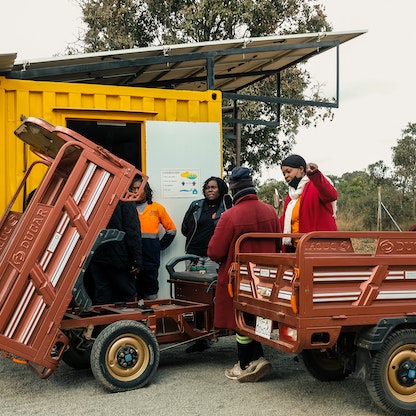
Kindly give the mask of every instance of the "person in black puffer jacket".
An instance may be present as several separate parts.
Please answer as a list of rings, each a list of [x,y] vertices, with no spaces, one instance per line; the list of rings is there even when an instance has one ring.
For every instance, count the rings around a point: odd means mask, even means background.
[[[119,201],[111,218],[106,229],[115,229],[126,232],[122,241],[110,241],[99,246],[94,254],[90,264],[90,274],[93,286],[92,291],[92,298],[93,304],[106,304],[118,302],[123,302],[134,301],[136,296],[135,276],[138,274],[142,265],[142,243],[140,227],[140,223],[134,202],[129,202]]]

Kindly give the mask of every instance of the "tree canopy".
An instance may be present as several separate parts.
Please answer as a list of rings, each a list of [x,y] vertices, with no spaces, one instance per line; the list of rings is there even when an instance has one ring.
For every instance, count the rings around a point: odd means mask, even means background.
[[[328,31],[332,28],[327,21],[324,9],[317,0],[78,0],[86,27],[86,31],[80,39],[83,45],[83,52],[94,52],[164,44],[173,44],[238,38]],[[245,101],[233,103],[241,110],[241,118],[251,120],[268,120],[280,123],[280,128],[264,125],[243,124],[241,131],[241,152],[237,149],[235,138],[224,138],[224,169],[229,172],[237,163],[247,165],[255,172],[260,172],[262,168],[278,164],[290,151],[293,146],[300,126],[311,126],[318,122],[332,117],[331,110],[317,107],[282,104],[277,112],[276,104]],[[319,85],[311,85],[310,75],[301,64],[283,71],[280,75],[280,96],[300,100],[325,100],[320,94]],[[276,83],[276,76],[271,76],[239,93],[253,95],[277,96]]]
[[[392,148],[394,169],[394,180],[396,184],[402,192],[404,198],[407,194],[411,200],[413,217],[415,217],[416,211],[416,123],[409,123],[402,132],[402,137],[397,141],[397,145]]]
[[[80,37],[81,48],[68,49],[68,53],[79,52],[95,52],[140,47],[238,38],[328,31],[332,30],[323,7],[317,0],[75,0],[81,8],[86,29]],[[396,145],[392,148],[393,162],[392,170],[382,161],[377,161],[369,165],[365,171],[348,172],[339,177],[331,177],[339,192],[338,209],[338,226],[345,230],[372,230],[379,226],[380,201],[383,207],[383,229],[394,229],[393,219],[406,229],[415,222],[416,208],[416,123],[408,123]],[[236,105],[243,119],[258,119],[281,122],[279,128],[266,125],[247,124],[242,126],[240,163],[250,167],[255,172],[260,172],[263,168],[277,165],[292,149],[300,126],[310,127],[333,117],[331,110],[316,107],[284,104],[278,106],[274,104],[247,101],[234,103],[224,102],[224,106]],[[305,66],[299,64],[280,73],[280,96],[300,100],[325,101],[320,92],[320,86],[313,84]],[[277,76],[271,76],[239,92],[240,94],[277,97]],[[276,188],[283,199],[287,191],[286,182],[273,180],[259,187],[259,197],[269,203],[274,203],[273,196]],[[223,149],[224,169],[229,172],[237,163],[235,139],[225,137]]]
[[[402,136],[397,141],[397,145],[392,148],[392,158],[393,164],[392,168],[387,167],[384,161],[380,160],[369,165],[365,171],[346,172],[340,177],[331,177],[335,184],[339,194],[338,203],[338,216],[337,221],[340,229],[349,230],[397,230],[397,224],[401,230],[408,230],[416,221],[415,200],[416,172],[416,123],[409,123],[402,131]]]

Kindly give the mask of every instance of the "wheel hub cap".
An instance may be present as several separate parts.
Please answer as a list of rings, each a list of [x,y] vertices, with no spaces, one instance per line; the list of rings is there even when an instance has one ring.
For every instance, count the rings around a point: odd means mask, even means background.
[[[411,360],[406,360],[402,362],[397,370],[397,376],[399,383],[407,387],[411,387],[415,384],[416,372],[416,365],[415,361]]]
[[[137,363],[138,359],[138,355],[135,349],[130,346],[125,346],[121,348],[117,354],[117,360],[119,365],[124,368],[128,368],[132,367]]]

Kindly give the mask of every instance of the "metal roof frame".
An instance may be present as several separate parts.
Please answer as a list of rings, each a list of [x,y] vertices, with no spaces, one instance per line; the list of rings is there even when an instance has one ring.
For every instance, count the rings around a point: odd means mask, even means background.
[[[314,33],[239,39],[152,47],[74,55],[26,61],[17,61],[10,65],[16,54],[0,55],[0,74],[11,79],[87,83],[140,87],[164,88],[203,91],[209,89],[216,89],[222,91],[223,97],[235,101],[246,100],[276,103],[278,108],[282,104],[334,107],[339,107],[339,48],[341,44],[365,33],[365,29],[360,31]],[[336,49],[336,92],[335,101],[329,102],[288,99],[280,96],[280,73],[285,69],[334,48]],[[270,97],[249,95],[238,93],[243,89],[273,74],[277,75],[276,94]],[[242,120],[234,117],[223,119],[228,123],[269,124],[279,126],[279,116],[276,122],[268,122],[261,120]]]

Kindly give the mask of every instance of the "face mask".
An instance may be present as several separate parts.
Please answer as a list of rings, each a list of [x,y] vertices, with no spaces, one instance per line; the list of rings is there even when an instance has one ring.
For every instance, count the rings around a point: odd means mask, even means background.
[[[297,189],[297,187],[299,184],[302,178],[298,177],[294,177],[291,181],[290,183],[289,181],[289,186],[294,187],[292,188]]]

